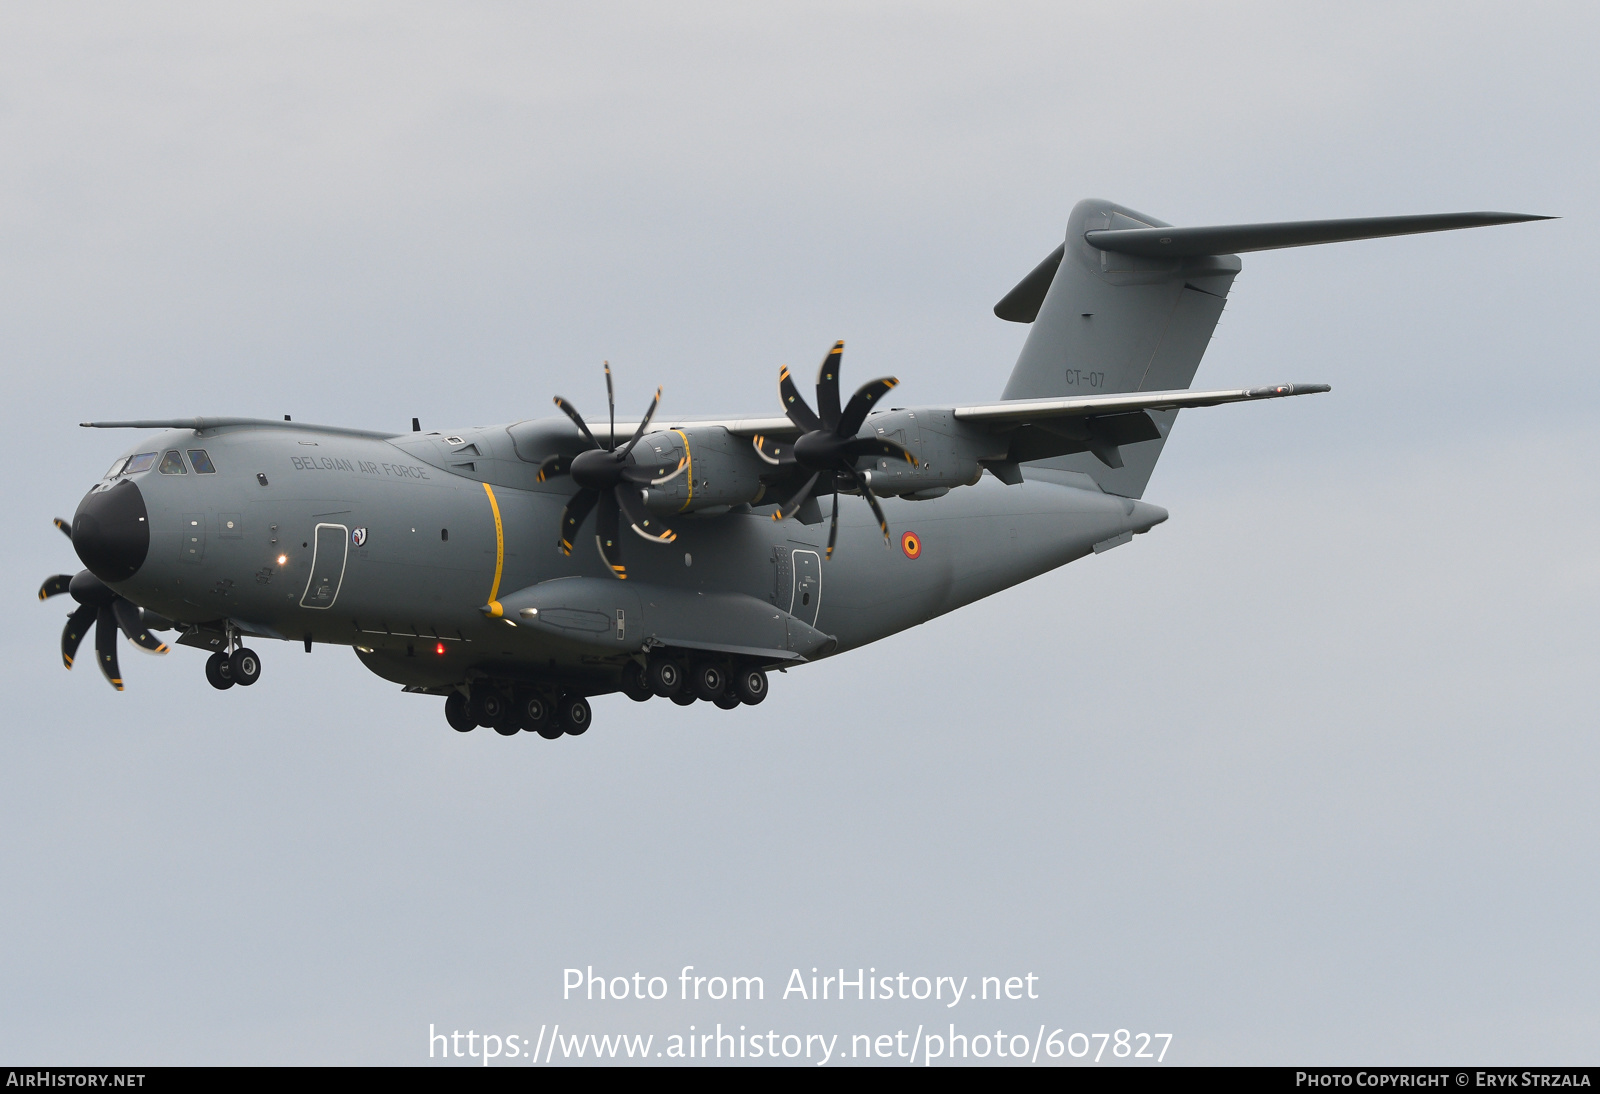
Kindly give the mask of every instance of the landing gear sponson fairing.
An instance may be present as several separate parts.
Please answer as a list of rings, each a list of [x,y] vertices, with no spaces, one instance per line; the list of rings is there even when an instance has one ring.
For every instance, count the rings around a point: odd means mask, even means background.
[[[117,632],[148,651],[167,652],[154,630],[210,653],[205,675],[218,689],[254,683],[261,664],[247,637],[351,646],[366,668],[412,692],[444,696],[449,724],[559,737],[589,728],[589,697],[610,692],[732,708],[764,699],[768,674],[869,643],[1146,532],[1168,515],[1140,498],[1180,409],[1329,391],[1324,384],[1188,391],[1240,263],[1236,252],[1544,219],[1516,214],[1479,213],[1178,229],[1107,201],[1084,201],[1073,210],[1064,242],[994,307],[999,318],[1033,325],[1000,402],[973,406],[879,407],[897,380],[872,380],[844,401],[840,386],[841,342],[825,358],[812,404],[781,369],[782,417],[655,421],[656,400],[640,423],[616,424],[608,367],[608,423],[591,422],[558,397],[564,416],[442,432],[383,432],[227,417],[85,424],[163,430],[126,449],[63,527],[87,570],[46,580],[40,599],[66,592],[78,603],[61,638],[67,667],[92,627],[99,667],[120,691]]]

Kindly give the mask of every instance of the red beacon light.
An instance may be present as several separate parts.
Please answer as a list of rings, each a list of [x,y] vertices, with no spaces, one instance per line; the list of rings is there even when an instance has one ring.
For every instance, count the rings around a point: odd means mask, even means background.
[[[437,642],[435,649],[436,654],[441,656],[445,654],[446,648],[443,642]]]

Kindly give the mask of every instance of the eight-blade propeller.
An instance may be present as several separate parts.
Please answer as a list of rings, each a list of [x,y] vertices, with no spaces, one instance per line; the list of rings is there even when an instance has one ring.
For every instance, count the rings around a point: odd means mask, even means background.
[[[772,514],[775,521],[792,516],[819,488],[834,493],[833,510],[826,555],[830,559],[838,532],[839,490],[856,490],[868,501],[888,544],[888,524],[868,482],[855,469],[856,462],[864,456],[889,456],[903,458],[916,467],[916,457],[898,444],[881,438],[856,436],[873,404],[899,383],[893,377],[874,379],[861,386],[841,412],[839,374],[844,342],[839,340],[823,359],[816,387],[820,414],[813,412],[800,394],[786,366],[780,369],[779,385],[786,415],[803,432],[789,450],[759,435],[752,440],[757,454],[766,462],[779,467],[792,464],[812,473],[800,490]]]
[[[608,362],[605,366],[610,422],[607,445],[600,445],[577,410],[559,395],[553,402],[577,425],[590,447],[573,457],[551,456],[540,465],[539,482],[566,473],[580,488],[564,508],[559,545],[562,553],[570,556],[579,528],[592,509],[596,511],[596,540],[601,556],[611,573],[619,579],[626,579],[619,537],[620,519],[626,519],[633,531],[648,541],[660,544],[672,543],[677,535],[650,514],[644,503],[645,486],[665,484],[684,470],[687,460],[681,459],[675,468],[647,469],[631,461],[630,452],[645,433],[661,399],[661,388],[632,436],[621,448],[616,447],[614,398],[612,378]]]
[[[116,635],[119,628],[133,643],[153,653],[166,653],[169,647],[153,636],[141,609],[132,602],[118,594],[86,569],[75,575],[54,574],[42,584],[38,595],[41,601],[66,592],[80,605],[69,617],[62,635],[61,650],[65,667],[71,669],[78,649],[90,626],[94,625],[97,660],[106,679],[120,692],[124,689],[118,662]],[[53,522],[70,538],[70,526],[59,517]]]

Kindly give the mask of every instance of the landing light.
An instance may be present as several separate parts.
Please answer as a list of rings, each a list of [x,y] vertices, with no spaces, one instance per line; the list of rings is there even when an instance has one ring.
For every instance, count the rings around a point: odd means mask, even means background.
[[[281,566],[286,564],[287,560],[287,555],[280,554],[277,559],[277,564]]]

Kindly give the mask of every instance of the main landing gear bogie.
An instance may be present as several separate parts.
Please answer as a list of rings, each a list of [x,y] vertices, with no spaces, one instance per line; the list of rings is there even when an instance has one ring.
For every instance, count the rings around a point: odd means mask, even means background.
[[[642,666],[632,662],[624,666],[620,686],[622,691],[637,701],[643,701],[653,695],[668,698],[677,705],[689,706],[698,701],[710,702],[724,710],[731,710],[743,705],[755,706],[765,699],[768,689],[767,673],[758,667],[732,665],[715,661],[693,661],[686,666],[664,656],[656,656]]]
[[[578,736],[586,732],[592,721],[592,710],[585,696],[572,692],[563,692],[553,703],[546,692],[529,688],[519,689],[510,693],[480,681],[465,692],[453,691],[445,700],[445,719],[453,729],[463,733],[479,727],[490,728],[502,736],[513,736],[521,732],[532,732],[550,741],[566,735]]]
[[[445,720],[459,733],[482,726],[508,737],[521,732],[535,733],[548,740],[585,734],[592,722],[593,712],[587,697],[573,691],[555,691],[547,685],[513,686],[480,678],[463,689],[451,693],[445,700]],[[646,662],[630,661],[622,667],[618,690],[639,703],[659,696],[683,707],[706,701],[726,711],[763,702],[769,686],[766,672],[759,667],[712,660],[681,661],[658,655]],[[224,660],[218,672],[232,673],[231,662]]]

